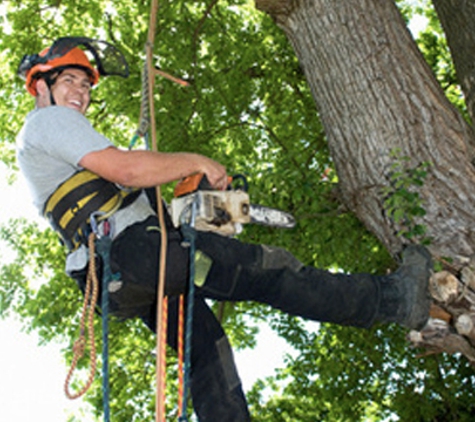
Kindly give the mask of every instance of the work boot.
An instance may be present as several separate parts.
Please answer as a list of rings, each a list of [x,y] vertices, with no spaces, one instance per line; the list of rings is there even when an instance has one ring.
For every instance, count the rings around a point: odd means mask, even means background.
[[[394,322],[411,329],[418,330],[422,329],[428,321],[431,301],[428,288],[428,282],[431,274],[432,264],[430,254],[426,248],[420,245],[410,245],[403,250],[402,257],[402,264],[395,272],[387,276],[381,278],[381,299],[378,312],[376,319],[381,322]]]

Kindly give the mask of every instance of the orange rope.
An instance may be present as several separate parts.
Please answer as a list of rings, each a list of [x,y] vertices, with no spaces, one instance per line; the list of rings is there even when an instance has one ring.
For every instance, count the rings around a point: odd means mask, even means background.
[[[162,365],[159,369],[160,377],[157,381],[161,383],[157,392],[157,394],[161,393],[161,411],[163,415],[165,415],[165,408],[166,386],[166,368],[167,334],[168,312],[168,298],[163,296],[162,309],[162,315],[161,332],[157,333],[160,337],[158,342],[161,356],[160,363]],[[162,420],[165,421],[164,416]]]
[[[94,313],[98,298],[99,284],[97,277],[94,257],[95,253],[95,234],[91,233],[88,239],[90,255],[89,264],[89,268],[83,305],[83,309],[80,324],[80,335],[73,345],[73,358],[71,366],[66,378],[64,389],[66,396],[70,399],[76,399],[83,395],[90,387],[94,379],[97,364],[96,357],[96,353],[94,329]],[[86,333],[85,329],[86,315],[88,315],[88,328],[90,351],[90,371],[88,379],[82,389],[76,393],[72,393],[69,388],[72,376],[77,366],[79,359],[84,356],[86,344]]]

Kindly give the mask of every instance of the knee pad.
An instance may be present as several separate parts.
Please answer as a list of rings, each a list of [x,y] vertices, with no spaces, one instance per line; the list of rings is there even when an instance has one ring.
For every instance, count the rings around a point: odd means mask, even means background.
[[[265,245],[261,245],[262,251],[262,269],[277,269],[288,268],[293,271],[298,272],[304,265],[288,251],[282,248]]]

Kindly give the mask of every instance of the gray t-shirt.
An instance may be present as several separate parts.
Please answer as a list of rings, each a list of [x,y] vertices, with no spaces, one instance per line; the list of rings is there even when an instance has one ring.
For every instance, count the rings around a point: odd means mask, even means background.
[[[27,115],[25,123],[17,138],[17,155],[19,166],[28,183],[33,199],[33,203],[41,214],[45,202],[58,186],[81,168],[78,163],[87,153],[102,150],[113,145],[109,140],[94,130],[87,118],[77,111],[62,106],[52,106],[33,110]]]
[[[99,151],[114,145],[107,138],[95,131],[88,120],[79,112],[62,106],[51,106],[43,108],[36,109],[28,114],[24,125],[17,138],[17,157],[20,169],[25,177],[30,189],[34,204],[41,214],[45,203],[58,186],[82,168],[79,164],[80,160],[87,154],[94,151]],[[143,220],[150,216],[155,214],[143,192],[132,204],[116,212],[110,219],[113,238],[130,225]],[[68,256],[66,267],[67,273],[84,268],[88,258],[86,249],[84,245]]]

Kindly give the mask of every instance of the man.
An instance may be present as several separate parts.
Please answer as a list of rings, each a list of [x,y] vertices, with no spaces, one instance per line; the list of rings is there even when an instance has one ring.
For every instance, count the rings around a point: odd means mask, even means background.
[[[104,208],[110,199],[120,197],[123,202],[109,218],[112,229],[111,267],[120,277],[110,288],[112,313],[123,318],[139,317],[155,331],[155,307],[160,237],[157,216],[144,189],[177,180],[198,172],[205,173],[214,189],[225,189],[228,180],[225,167],[213,160],[198,154],[119,150],[108,140],[94,130],[84,116],[90,101],[91,87],[97,83],[100,75],[81,48],[76,46],[63,54],[48,57],[48,49],[37,55],[24,68],[27,89],[36,99],[36,108],[28,116],[18,138],[18,163],[30,185],[34,202],[58,232],[70,250],[67,260],[67,272],[83,287],[87,260],[86,234],[89,230],[90,209],[84,216],[83,208],[91,208],[90,193],[102,200],[92,206],[93,212]],[[428,318],[430,302],[427,289],[431,266],[431,257],[423,247],[411,246],[404,250],[402,266],[393,274],[385,276],[334,274],[303,265],[288,252],[280,248],[247,244],[209,232],[196,232],[196,248],[208,264],[201,283],[196,288],[192,348],[191,394],[194,408],[200,421],[249,421],[249,414],[226,336],[206,303],[205,298],[235,301],[259,301],[288,313],[313,320],[367,328],[378,322],[393,322],[415,329],[423,328]],[[167,219],[168,251],[165,292],[170,299],[168,343],[176,349],[177,294],[185,290],[188,277],[189,259],[188,251],[181,245],[181,234]],[[135,188],[134,192],[118,190],[117,186]]]

